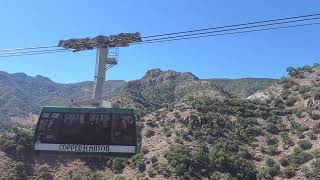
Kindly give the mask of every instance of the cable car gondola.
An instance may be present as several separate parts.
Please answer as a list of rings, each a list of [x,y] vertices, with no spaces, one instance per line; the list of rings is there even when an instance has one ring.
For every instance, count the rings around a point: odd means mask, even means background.
[[[39,118],[35,132],[34,145],[34,150],[38,153],[70,153],[77,154],[100,155],[131,155],[137,153],[136,119],[137,118],[133,109],[109,108],[101,108],[89,107],[85,108],[73,107],[44,107]]]

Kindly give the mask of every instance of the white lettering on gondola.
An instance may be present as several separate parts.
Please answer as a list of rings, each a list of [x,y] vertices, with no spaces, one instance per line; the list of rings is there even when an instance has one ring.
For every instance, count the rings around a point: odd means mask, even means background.
[[[109,151],[109,146],[107,145],[90,145],[72,144],[60,144],[59,147],[59,151],[70,152],[99,152],[108,153]]]
[[[136,153],[136,146],[113,145],[93,145],[73,144],[53,144],[39,143],[35,143],[33,148],[37,151],[49,151],[68,152],[75,152],[92,153],[106,153],[104,154],[113,153]]]

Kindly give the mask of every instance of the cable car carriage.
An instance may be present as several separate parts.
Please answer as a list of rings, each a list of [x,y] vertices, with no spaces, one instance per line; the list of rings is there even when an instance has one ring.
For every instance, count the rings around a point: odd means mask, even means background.
[[[39,153],[66,153],[96,155],[131,155],[137,153],[136,116],[133,109],[107,108],[98,108],[61,107],[44,107],[39,118],[35,133],[34,146],[34,150]]]
[[[118,51],[116,47],[126,47],[133,42],[140,42],[141,38],[139,33],[124,33],[114,36],[98,36],[92,39],[73,39],[59,42],[59,46],[76,51],[86,50],[90,49],[97,48],[95,80],[94,82],[92,99],[87,101],[77,102],[72,102],[71,106],[59,107],[44,107],[39,117],[34,136],[34,151],[38,154],[54,153],[55,154],[66,153],[88,155],[105,155],[128,156],[136,154],[138,150],[137,144],[137,133],[136,122],[138,118],[133,109],[119,108],[112,108],[111,103],[107,104],[103,99],[104,86],[106,70],[117,64],[117,59]],[[114,54],[110,53],[108,58],[109,48],[110,47],[116,50]]]

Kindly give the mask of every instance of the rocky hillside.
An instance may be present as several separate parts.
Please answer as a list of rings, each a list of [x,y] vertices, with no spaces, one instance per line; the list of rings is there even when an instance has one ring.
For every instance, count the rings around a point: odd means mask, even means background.
[[[262,86],[250,85],[244,85],[246,90],[239,92],[234,92],[233,85],[239,84],[237,80],[232,80],[232,83],[215,83],[211,84],[206,81],[201,81],[196,77],[190,73],[180,73],[173,71],[162,71],[158,69],[154,69],[147,72],[144,77],[138,80],[127,82],[119,80],[107,81],[105,91],[105,100],[114,100],[115,103],[128,106],[137,106],[141,109],[148,110],[153,110],[176,101],[188,94],[192,94],[196,95],[207,94],[211,96],[227,94],[238,95],[251,95],[267,85],[269,81],[264,79],[256,79],[255,82],[261,82]],[[32,77],[22,73],[17,73],[11,74],[4,72],[0,72],[0,104],[0,117],[25,117],[31,114],[38,114],[42,105],[65,105],[70,104],[71,99],[78,100],[85,100],[91,98],[92,86],[92,81],[87,81],[78,83],[64,84],[54,82],[48,78],[41,76]],[[209,80],[212,82],[219,82],[222,80]],[[239,82],[244,81],[240,79]]]
[[[207,81],[209,81],[215,85],[222,88],[225,91],[231,94],[232,95],[241,97],[245,98],[255,93],[260,90],[262,90],[272,85],[277,81],[276,79],[262,78],[242,78],[238,79],[207,79]]]
[[[139,125],[142,138],[140,153],[130,158],[107,158],[103,159],[71,157],[67,158],[45,157],[37,157],[32,154],[31,147],[32,131],[23,125],[16,125],[14,121],[1,125],[11,128],[11,133],[5,127],[0,134],[0,146],[1,154],[0,177],[6,177],[13,176],[17,179],[27,178],[32,179],[320,179],[320,65],[316,64],[312,66],[305,66],[301,68],[287,68],[289,76],[276,82],[271,86],[246,98],[232,96],[222,88],[208,81],[201,80],[189,73],[180,73],[173,71],[150,70],[141,79],[129,82],[111,99],[115,104],[135,107],[143,112]]]
[[[275,85],[255,94],[247,98],[252,101],[257,100],[265,104],[269,104],[273,110],[269,116],[265,118],[264,126],[267,133],[260,138],[254,149],[256,155],[261,159],[254,162],[255,166],[260,169],[259,177],[265,178],[269,178],[273,177],[277,179],[289,178],[300,179],[319,179],[320,177],[320,113],[320,67],[318,63],[312,66],[307,65],[301,68],[288,68],[289,77],[283,78]]]
[[[156,110],[173,104],[180,101],[184,97],[190,95],[201,96],[220,97],[229,95],[218,87],[213,85],[207,81],[200,81],[197,77],[190,73],[181,73],[170,70],[168,71],[162,71],[158,69],[154,69],[147,72],[141,79],[129,82],[122,92],[120,96],[115,98],[114,102],[120,105],[121,107],[126,106],[138,108],[144,112],[148,112]]]

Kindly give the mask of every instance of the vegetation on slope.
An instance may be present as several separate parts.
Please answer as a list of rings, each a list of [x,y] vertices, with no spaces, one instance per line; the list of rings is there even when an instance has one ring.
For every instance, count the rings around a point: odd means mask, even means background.
[[[147,72],[143,79],[128,82],[112,80],[113,81],[106,81],[105,90],[105,99],[109,100],[113,99],[116,103],[123,105],[131,104],[137,108],[146,111],[153,111],[177,101],[187,94],[200,95],[198,94],[217,95],[221,94],[225,96],[225,92],[238,96],[244,96],[251,95],[257,91],[271,84],[272,80],[266,79],[250,79],[230,80],[210,79],[211,84],[205,80],[200,81],[199,79],[190,73],[180,73],[173,71],[162,71],[158,69],[154,69]],[[57,83],[52,81],[48,78],[40,76],[32,77],[22,73],[17,73],[11,74],[4,72],[0,72],[0,102],[2,105],[0,108],[0,116],[5,117],[25,117],[31,114],[38,114],[41,106],[50,105],[69,105],[72,99],[76,101],[91,99],[92,85],[92,81],[87,81],[78,83],[64,84]]]
[[[20,127],[10,133],[6,131],[1,133],[0,150],[6,153],[4,157],[11,159],[13,166],[8,168],[7,172],[0,175],[4,177],[11,176],[38,179],[83,179],[144,179],[148,178],[163,179],[270,179],[278,178],[313,179],[320,178],[320,68],[318,64],[301,68],[288,68],[289,78],[283,78],[272,86],[247,99],[231,96],[225,93],[219,88],[206,83],[202,83],[195,77],[189,74],[183,74],[170,71],[164,72],[158,70],[147,73],[143,79],[129,83],[124,92],[120,97],[121,102],[130,102],[134,106],[143,110],[145,114],[139,123],[142,135],[142,147],[140,153],[130,158],[96,159],[76,158],[64,159],[56,158],[54,163],[49,159],[42,159],[30,154],[30,135],[26,134],[30,130]]]
[[[239,79],[207,79],[205,80],[209,81],[216,86],[221,88],[225,91],[229,93],[234,96],[238,96],[244,98],[245,98],[255,93],[260,90],[262,90],[272,85],[277,81],[276,79],[262,78],[241,78]]]
[[[140,110],[142,114],[145,114],[173,104],[180,101],[184,96],[189,95],[197,95],[195,96],[204,95],[221,97],[226,94],[219,88],[205,81],[200,81],[197,77],[190,73],[181,73],[170,70],[166,71],[162,71],[158,69],[154,69],[148,71],[140,80],[130,81],[126,87],[125,87],[120,96],[114,98],[114,103],[122,107],[134,107]]]

